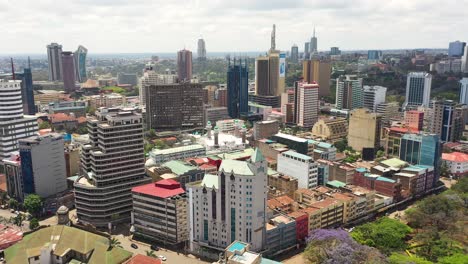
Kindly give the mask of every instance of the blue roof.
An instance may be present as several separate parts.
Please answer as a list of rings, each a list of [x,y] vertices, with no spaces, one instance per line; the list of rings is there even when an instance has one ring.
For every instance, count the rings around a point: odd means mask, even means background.
[[[228,251],[233,252],[237,250],[238,251],[242,251],[247,246],[246,244],[239,241],[237,241],[233,243],[227,250]]]
[[[363,173],[363,172],[367,172],[367,169],[365,168],[357,168],[356,171]]]
[[[282,264],[282,262],[279,262],[268,259],[262,257],[262,259],[260,263],[261,264]]]
[[[393,183],[395,183],[395,181],[391,179],[384,177],[377,177],[376,180],[388,182]]]

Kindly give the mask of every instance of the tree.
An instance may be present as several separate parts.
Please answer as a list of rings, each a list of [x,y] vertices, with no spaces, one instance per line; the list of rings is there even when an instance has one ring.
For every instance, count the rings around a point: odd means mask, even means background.
[[[148,136],[152,139],[152,138],[156,137],[156,133],[154,129],[150,129],[148,132]]]
[[[438,262],[440,264],[466,264],[466,260],[468,259],[468,255],[466,254],[459,253],[451,256],[444,257],[439,259]]]
[[[8,202],[10,208],[15,209],[15,210],[18,209],[19,205],[19,203],[16,199],[12,198],[10,198]]]
[[[429,261],[428,261],[423,258],[416,256],[409,256],[405,254],[395,253],[393,253],[388,259],[390,264],[430,264],[433,262]]]
[[[147,256],[155,258],[157,257],[154,251],[152,250],[147,250],[145,251]]]
[[[339,141],[334,144],[337,149],[339,152],[343,152],[348,146],[348,142],[346,138],[345,138],[340,141]]]
[[[122,248],[121,243],[118,239],[114,238],[109,238],[109,250],[116,247],[118,248]]]
[[[24,206],[25,208],[31,215],[36,216],[41,212],[43,204],[42,201],[41,197],[35,194],[31,194],[27,195],[24,201]]]
[[[15,225],[19,227],[22,227],[22,225],[24,221],[26,218],[24,214],[20,213],[14,217],[11,218],[11,222]]]
[[[391,219],[387,217],[383,217],[374,222],[365,224],[360,226],[356,227],[350,235],[358,242],[364,245],[375,247],[384,253],[389,254],[393,251],[406,249],[407,245],[405,240],[406,236],[412,232],[412,229],[408,226],[396,220]]]
[[[37,218],[32,218],[29,223],[29,229],[33,230],[37,228],[38,226],[39,228],[39,222]]]
[[[51,128],[51,126],[49,122],[45,121],[41,122],[39,125],[39,129],[47,129]]]

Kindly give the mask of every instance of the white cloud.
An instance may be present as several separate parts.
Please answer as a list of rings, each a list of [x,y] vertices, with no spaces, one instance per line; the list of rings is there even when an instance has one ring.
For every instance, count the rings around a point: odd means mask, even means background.
[[[65,1],[53,0],[0,0],[0,9],[2,40],[0,46],[0,53],[46,53],[45,46],[51,42],[60,42],[66,50],[73,50],[80,44],[86,46],[91,53],[136,52],[173,52],[184,47],[195,50],[196,42],[201,34],[205,39],[208,51],[260,51],[269,49],[271,26],[274,22],[277,26],[277,46],[283,50],[289,50],[294,42],[302,49],[312,33],[312,28],[316,26],[320,50],[327,50],[332,46],[339,46],[342,50],[432,47],[446,48],[450,40],[468,40],[466,12],[468,8],[468,0],[390,0],[386,1],[370,0],[234,0],[164,0],[69,0]]]

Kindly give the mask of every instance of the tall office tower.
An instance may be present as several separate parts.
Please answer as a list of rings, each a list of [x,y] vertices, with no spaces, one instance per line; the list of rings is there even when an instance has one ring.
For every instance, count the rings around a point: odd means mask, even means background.
[[[280,96],[284,92],[285,88],[285,60],[286,56],[284,53],[274,52],[269,52],[268,56],[261,56],[256,58],[256,95],[265,96]]]
[[[459,81],[460,83],[460,97],[459,95],[460,100],[460,104],[464,104],[468,105],[468,79],[466,76]]]
[[[48,71],[49,81],[57,81],[62,80],[62,45],[60,45],[56,43],[52,43],[49,45],[47,45],[48,63]]]
[[[0,79],[0,160],[2,160],[10,157],[10,153],[18,150],[18,140],[32,136],[38,131],[37,119],[35,116],[24,116],[21,93],[21,81],[17,80],[5,81]]]
[[[336,91],[336,109],[347,109],[351,110],[363,107],[363,93],[362,78],[358,78],[356,75],[347,75],[343,76],[340,76],[336,81],[337,86]]]
[[[305,42],[304,54],[303,59],[309,59],[310,57],[310,42]]]
[[[275,51],[276,49],[276,27],[274,23],[273,26],[273,27],[271,35],[271,46],[270,51]]]
[[[192,52],[188,50],[184,49],[177,52],[177,67],[178,81],[181,82],[189,82],[192,78]]]
[[[277,171],[286,175],[294,175],[294,177],[298,179],[298,188],[311,189],[318,186],[318,176],[317,163],[315,163],[312,157],[290,150],[285,152],[278,154],[277,167]]]
[[[464,73],[468,73],[468,46],[466,46],[464,50],[464,53],[461,59],[461,72]]]
[[[314,124],[318,121],[319,107],[319,85],[315,83],[310,84],[303,82],[295,82],[294,105],[294,112],[295,110],[294,120],[297,125],[304,128],[312,128]]]
[[[176,84],[151,85],[145,87],[146,91],[146,125],[148,129],[163,130],[180,130],[200,128],[204,128],[203,119],[203,90],[201,84],[191,83],[180,83]]]
[[[295,44],[294,44],[291,49],[291,54],[290,59],[291,63],[298,63],[299,59],[299,53],[298,46]]]
[[[385,102],[386,98],[386,93],[387,89],[386,87],[378,86],[364,86],[363,89],[363,96],[364,104],[363,106],[374,112],[376,112],[377,108],[378,105]]]
[[[82,147],[81,158],[81,176],[74,182],[75,204],[79,221],[101,227],[107,227],[108,223],[129,222],[132,209],[132,198],[131,191],[132,187],[151,182],[150,178],[145,177],[144,163],[145,165],[143,131],[143,117],[132,108],[99,108],[93,116],[88,117],[87,124],[90,142]]]
[[[339,47],[331,47],[330,54],[331,55],[341,55],[341,50],[340,52]]]
[[[404,120],[405,126],[411,129],[419,131],[422,131],[423,127],[424,117],[424,112],[420,111],[412,110],[408,111],[406,111],[405,114]]]
[[[144,70],[143,75],[139,80],[139,92],[140,104],[145,106],[146,102],[146,91],[145,87],[152,85],[168,84],[172,84],[177,83],[177,78],[179,77],[175,74],[159,74],[151,68],[149,68]]]
[[[310,83],[314,82],[318,83],[320,87],[319,94],[320,98],[326,96],[330,96],[330,85],[331,69],[331,65],[330,61],[323,61],[313,59],[315,60],[303,60],[303,75],[304,81]]]
[[[372,112],[365,108],[361,108],[353,110],[350,114],[348,134],[348,145],[353,148],[353,149],[362,153],[364,149],[374,149],[375,152],[380,146],[381,115]]]
[[[466,46],[466,43],[465,42],[461,42],[457,40],[458,41],[451,42],[449,43],[448,56],[451,57],[460,57],[464,55],[464,51]]]
[[[236,65],[236,60],[235,58],[232,66],[229,61],[227,76],[228,106],[228,113],[231,118],[239,118],[243,114],[248,114],[248,68],[247,61],[242,62],[240,59]]]
[[[256,58],[256,64],[255,71],[256,69],[255,78],[255,90],[256,88],[255,93],[256,95],[265,96],[271,95],[269,81],[269,58],[265,56],[261,56],[261,57]]]
[[[411,107],[412,108],[420,106],[429,107],[430,95],[431,91],[432,75],[428,73],[424,72],[409,72],[407,79],[406,90],[406,94],[405,101],[403,105],[403,108]]]
[[[431,121],[430,130],[431,133],[440,135],[441,142],[454,142],[460,140],[462,136],[465,124],[465,118],[468,113],[468,109],[466,105],[457,105],[454,101],[450,100],[443,101],[438,101],[434,103],[433,108],[433,113]]]
[[[198,38],[197,55],[199,61],[203,61],[206,60],[206,50],[205,43],[204,39],[200,38],[199,40]]]
[[[441,159],[440,159],[442,150],[439,135],[433,134],[425,134],[421,133],[419,134],[406,134],[402,136],[400,144],[400,149],[399,158],[404,161],[414,164],[420,165],[433,166],[435,172],[434,177],[433,188],[439,180],[440,173]]]
[[[62,52],[62,72],[63,76],[64,89],[66,93],[72,93],[76,90],[75,79],[75,67],[74,56],[72,52],[64,51],[66,52]]]
[[[195,252],[207,247],[222,250],[235,240],[239,240],[251,244],[251,250],[258,252],[266,248],[266,231],[267,215],[266,211],[267,191],[267,163],[260,151],[256,149],[249,161],[227,160],[222,161],[217,175],[206,174],[202,181],[190,183],[186,185],[189,201],[190,251]]]
[[[32,194],[36,194],[43,198],[53,196],[67,189],[67,185],[64,152],[64,141],[62,135],[54,133],[41,136],[34,136],[19,140],[19,151],[21,159],[21,166],[23,182],[24,195]]]
[[[378,61],[382,59],[382,51],[380,50],[368,50],[368,60],[374,61]]]
[[[313,35],[310,42],[310,54],[316,53],[318,52],[317,39],[315,32],[315,26],[313,30]]]
[[[22,96],[23,110],[24,114],[30,115],[34,115],[36,113],[36,109],[34,99],[34,93],[31,68],[29,61],[29,57],[28,59],[28,67],[23,69],[23,73],[16,73],[15,75],[16,79],[20,79],[21,81],[21,90]]]
[[[76,75],[76,80],[81,83],[85,82],[87,80],[86,63],[86,58],[88,50],[83,46],[81,45],[80,44],[74,54],[74,58]]]

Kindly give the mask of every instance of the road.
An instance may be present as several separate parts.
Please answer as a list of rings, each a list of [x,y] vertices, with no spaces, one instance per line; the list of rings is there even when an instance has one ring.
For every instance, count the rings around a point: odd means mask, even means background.
[[[205,264],[211,262],[206,262],[196,258],[195,256],[191,255],[186,256],[180,253],[165,249],[162,248],[158,251],[153,252],[157,255],[164,255],[167,259],[166,263],[170,264],[175,263]],[[151,251],[149,245],[136,241],[130,241],[130,237],[122,235],[113,236],[120,241],[121,245],[124,249],[129,251],[135,254],[139,254],[146,255],[146,251]],[[130,246],[132,242],[138,245],[138,249],[134,249]]]

